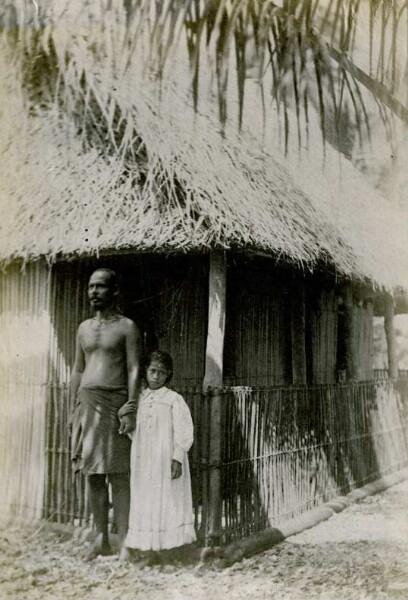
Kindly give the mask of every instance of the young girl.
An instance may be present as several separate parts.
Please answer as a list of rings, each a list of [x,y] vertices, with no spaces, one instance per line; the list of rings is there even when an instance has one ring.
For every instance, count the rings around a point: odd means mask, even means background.
[[[130,485],[131,489],[131,501],[128,532],[125,544],[128,548],[143,550],[156,550],[172,548],[193,542],[196,538],[193,523],[191,484],[187,453],[193,442],[193,425],[189,409],[182,396],[166,387],[172,377],[173,367],[171,356],[163,351],[154,351],[148,356],[145,376],[147,387],[141,393],[139,399],[136,427],[132,437]]]

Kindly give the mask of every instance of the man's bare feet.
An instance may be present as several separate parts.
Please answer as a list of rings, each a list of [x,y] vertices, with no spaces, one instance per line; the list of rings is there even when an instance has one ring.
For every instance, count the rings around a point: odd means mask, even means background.
[[[86,562],[94,560],[98,555],[105,556],[112,555],[113,551],[110,545],[108,540],[104,540],[100,534],[95,540],[90,548],[86,554],[85,559]]]

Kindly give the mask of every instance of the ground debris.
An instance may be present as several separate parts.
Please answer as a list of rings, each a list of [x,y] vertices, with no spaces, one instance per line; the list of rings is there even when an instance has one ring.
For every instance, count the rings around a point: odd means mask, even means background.
[[[0,600],[165,600],[243,600],[249,598],[257,600],[400,600],[408,598],[408,566],[406,559],[408,548],[408,485],[403,483],[380,494],[362,500],[315,527],[290,538],[269,550],[221,570],[215,561],[203,564],[164,564],[141,568],[137,564],[121,563],[116,556],[101,558],[86,564],[82,559],[86,544],[83,537],[77,536],[70,539],[38,526],[32,530],[15,528],[0,529]]]

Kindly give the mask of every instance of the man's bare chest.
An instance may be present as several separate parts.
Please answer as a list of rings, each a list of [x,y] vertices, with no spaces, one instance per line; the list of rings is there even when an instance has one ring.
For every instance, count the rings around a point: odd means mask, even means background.
[[[98,350],[109,352],[122,352],[125,346],[125,337],[119,323],[115,321],[100,321],[91,319],[86,325],[82,332],[81,339],[81,344],[85,353],[91,353]]]

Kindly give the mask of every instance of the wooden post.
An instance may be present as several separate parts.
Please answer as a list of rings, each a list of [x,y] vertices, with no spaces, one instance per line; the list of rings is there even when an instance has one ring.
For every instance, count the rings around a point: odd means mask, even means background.
[[[209,510],[206,539],[208,543],[215,543],[217,535],[221,528],[221,472],[220,468],[222,445],[222,405],[220,388],[223,382],[223,358],[225,327],[226,301],[226,263],[225,252],[215,252],[210,255],[208,317],[208,328],[206,350],[205,373],[203,385],[205,393],[210,386],[209,399],[210,403],[209,452],[210,475],[209,488]]]
[[[292,358],[292,381],[294,385],[306,385],[307,381],[306,361],[305,332],[306,327],[305,314],[305,290],[303,282],[295,284],[292,290],[291,301],[291,336]]]
[[[388,365],[388,372],[390,380],[396,380],[398,377],[398,366],[396,350],[396,345],[394,323],[394,302],[392,297],[387,295],[385,302],[384,325],[387,343]]]
[[[226,261],[225,254],[221,252],[212,252],[210,256],[209,285],[208,320],[208,327],[206,347],[205,372],[203,386],[205,392],[208,387],[221,387],[223,380],[223,358],[225,327],[226,299]]]
[[[345,338],[344,342],[346,375],[348,381],[356,381],[358,377],[358,358],[356,354],[355,327],[354,318],[354,310],[353,293],[351,284],[346,284],[343,289],[344,307],[344,334]]]
[[[202,494],[202,517],[200,527],[200,538],[204,537],[206,545],[208,545],[207,540],[209,529],[209,505],[210,501],[209,494],[209,471],[208,467],[209,461],[209,441],[210,437],[209,432],[210,417],[209,412],[209,399],[208,394],[203,394],[201,398],[201,421],[200,425],[201,435],[201,472]]]
[[[209,482],[209,510],[207,528],[207,544],[212,545],[219,545],[219,534],[221,530],[222,505],[221,484],[222,432],[222,403],[221,390],[217,388],[210,392],[209,400],[210,402],[210,425],[209,454],[210,475]]]

